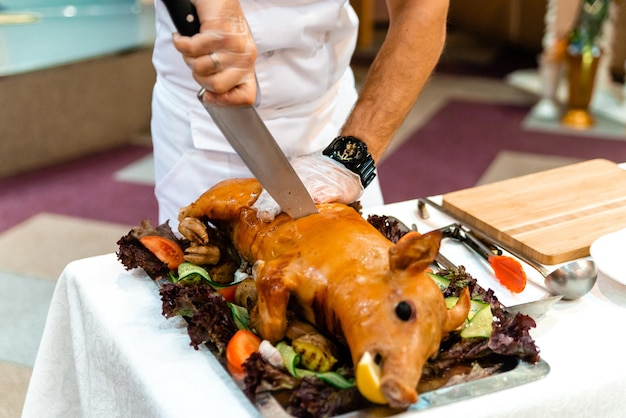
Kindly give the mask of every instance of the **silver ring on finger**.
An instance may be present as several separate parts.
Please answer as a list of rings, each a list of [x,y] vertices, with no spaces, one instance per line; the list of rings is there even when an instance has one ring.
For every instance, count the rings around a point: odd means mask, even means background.
[[[209,56],[212,61],[215,68],[215,72],[219,72],[222,70],[222,66],[220,62],[217,58],[214,52],[210,52],[212,53],[209,53]]]

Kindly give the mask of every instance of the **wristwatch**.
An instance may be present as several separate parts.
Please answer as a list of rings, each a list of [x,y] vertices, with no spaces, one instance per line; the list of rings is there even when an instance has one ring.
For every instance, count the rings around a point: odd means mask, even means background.
[[[366,144],[362,141],[352,136],[339,136],[333,140],[327,148],[323,150],[323,154],[337,161],[356,174],[360,177],[363,188],[366,188],[376,176],[374,160],[368,152]]]

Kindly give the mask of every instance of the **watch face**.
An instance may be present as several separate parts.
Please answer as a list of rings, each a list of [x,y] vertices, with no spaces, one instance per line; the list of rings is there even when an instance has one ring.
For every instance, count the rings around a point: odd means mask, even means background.
[[[345,161],[355,161],[361,160],[364,156],[363,144],[361,142],[348,139],[342,142],[338,142],[335,148],[335,154],[340,160]]]
[[[362,186],[367,187],[376,176],[374,161],[368,153],[366,144],[354,137],[348,136],[341,136],[334,139],[328,147],[323,150],[322,154],[327,156],[341,163],[348,169],[356,174],[360,177]]]

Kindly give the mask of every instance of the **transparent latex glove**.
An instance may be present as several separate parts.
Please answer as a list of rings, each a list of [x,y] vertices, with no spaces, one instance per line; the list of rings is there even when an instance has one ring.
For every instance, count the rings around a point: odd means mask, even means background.
[[[363,189],[359,176],[346,168],[341,164],[330,158],[320,153],[295,158],[290,161],[296,173],[300,178],[316,203],[323,203],[336,202],[349,204],[355,201],[361,196]],[[252,208],[257,210],[257,217],[262,220],[268,222],[272,221],[276,215],[282,212],[281,206],[264,189]]]
[[[190,37],[174,33],[173,38],[174,46],[183,56],[184,61],[192,71],[193,77],[206,91],[203,97],[203,102],[224,105],[246,105],[255,103],[257,91],[254,63],[257,56],[257,49],[248,25],[238,1],[234,0],[194,0],[200,22],[200,33]]]

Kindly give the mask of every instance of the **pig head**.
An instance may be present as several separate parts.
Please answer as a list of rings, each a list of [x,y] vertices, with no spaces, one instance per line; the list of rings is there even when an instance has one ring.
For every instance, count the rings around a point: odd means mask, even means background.
[[[461,326],[467,316],[470,304],[469,292],[465,289],[458,303],[451,309],[447,311],[441,291],[425,271],[437,254],[441,235],[435,231],[422,235],[415,233],[408,234],[396,245],[389,249],[389,269],[383,275],[382,280],[373,281],[352,300],[349,296],[342,302],[356,307],[351,313],[340,313],[345,316],[341,319],[343,331],[355,365],[366,351],[378,361],[381,371],[381,392],[392,407],[405,407],[417,401],[416,388],[425,362],[438,351],[442,337],[447,333]]]
[[[295,220],[283,213],[270,223],[258,220],[251,206],[261,189],[257,182],[249,180],[228,180],[208,191],[191,205],[181,210],[179,218],[206,216],[215,223],[224,222],[228,227],[235,246],[242,256],[253,264],[259,302],[251,319],[254,327],[264,339],[275,342],[284,338],[287,327],[287,310],[289,306],[320,329],[346,342],[355,366],[366,351],[381,365],[381,392],[392,407],[405,407],[417,401],[416,389],[424,363],[437,351],[443,336],[461,325],[467,316],[470,304],[467,289],[454,308],[447,310],[441,291],[425,271],[438,253],[441,235],[437,230],[426,234],[409,233],[395,246],[352,208],[342,204],[319,204],[318,213]]]

